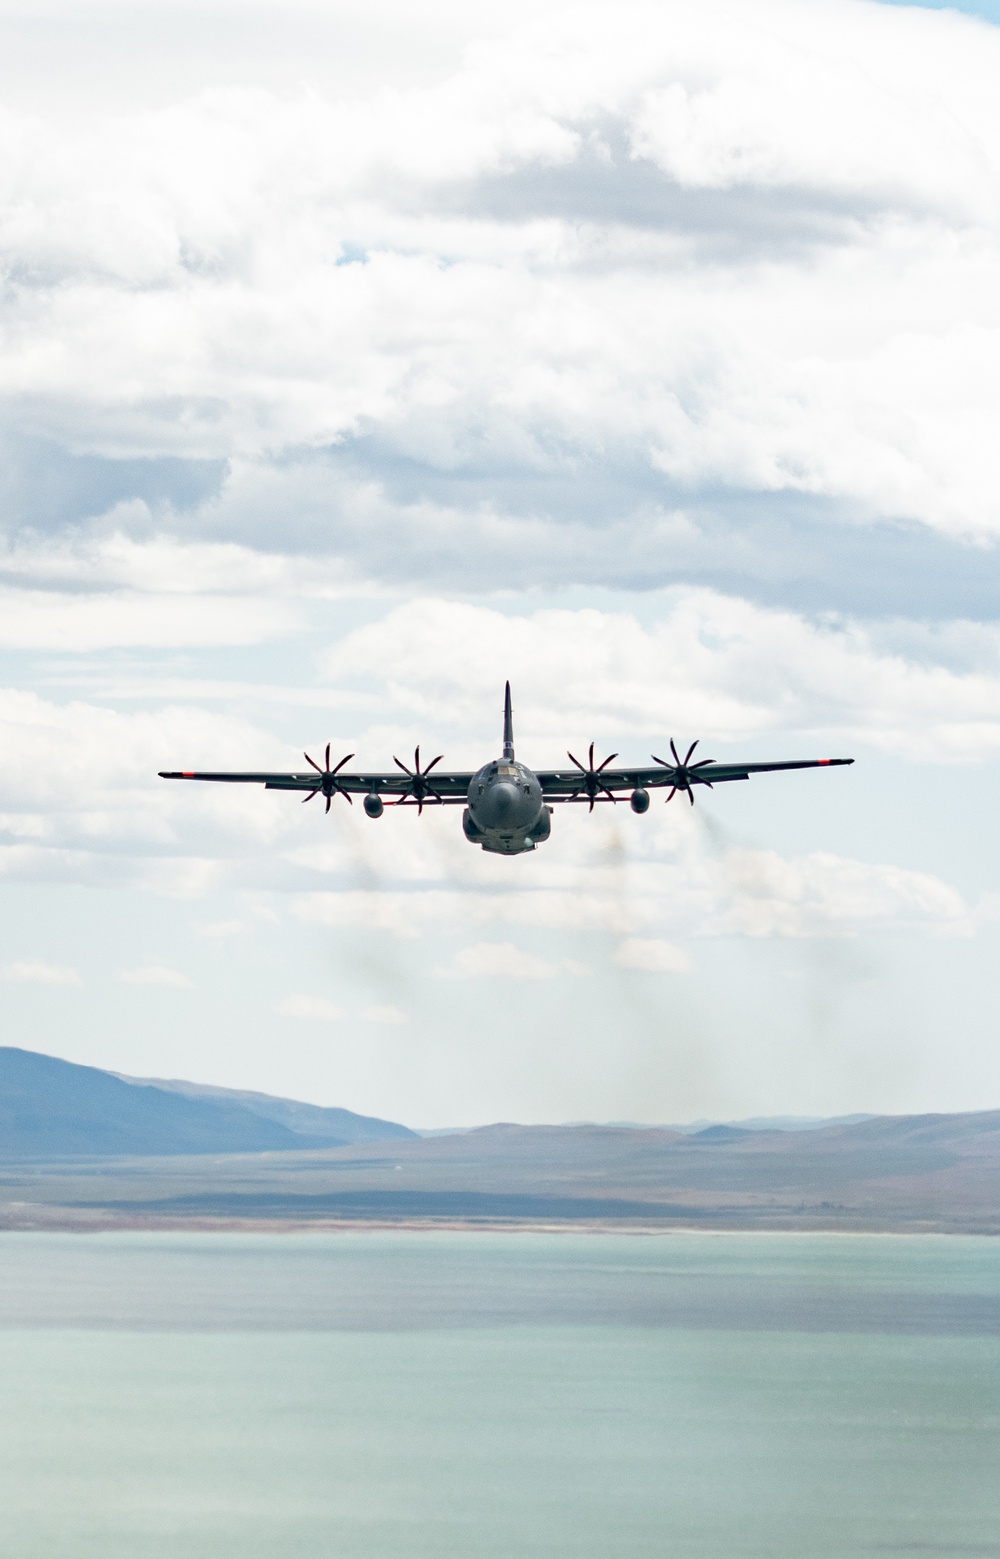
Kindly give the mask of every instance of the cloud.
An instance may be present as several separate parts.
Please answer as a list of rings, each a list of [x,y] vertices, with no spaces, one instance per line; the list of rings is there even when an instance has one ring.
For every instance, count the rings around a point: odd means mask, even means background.
[[[0,778],[6,814],[0,818],[0,872],[138,884],[161,872],[166,880],[179,872],[207,883],[220,856],[245,827],[265,840],[271,827],[281,825],[281,814],[266,805],[253,824],[255,804],[269,798],[241,789],[240,794],[195,793],[195,788],[157,780],[158,771],[196,761],[219,767],[242,754],[250,761],[290,767],[294,755],[285,745],[260,736],[249,723],[222,712],[172,706],[155,710],[122,713],[93,702],[74,700],[61,704],[33,693],[0,689]],[[170,819],[177,807],[188,848],[181,846]]]
[[[623,930],[630,926],[630,915],[617,905],[606,903],[597,889],[586,892],[535,889],[522,882],[515,891],[496,894],[480,891],[430,890],[345,891],[305,895],[294,902],[294,913],[306,922],[341,928],[352,926],[391,933],[406,939],[415,939],[423,929],[460,924],[526,924],[548,929]]]
[[[692,960],[686,952],[670,943],[659,939],[630,938],[622,942],[613,955],[613,962],[622,968],[652,972],[689,973],[693,967]]]
[[[728,913],[734,928],[748,936],[819,936],[876,925],[883,929],[898,929],[923,923],[950,934],[970,934],[974,923],[960,894],[936,877],[890,865],[871,865],[820,852],[789,862],[774,852],[736,849],[726,853],[723,867],[732,897]]]
[[[278,1013],[312,1022],[338,1022],[346,1016],[336,1004],[324,998],[300,994],[290,996],[278,1005],[275,1009]]]
[[[711,9],[677,0],[547,12],[478,43],[447,78],[350,102],[310,93],[226,88],[118,118],[7,113],[0,168],[9,288],[0,322],[0,395],[13,431],[104,460],[245,461],[269,470],[311,450],[333,449],[344,459],[346,527],[331,490],[311,546],[332,552],[379,490],[411,483],[421,524],[430,519],[435,484],[450,495],[435,515],[451,545],[467,531],[467,481],[506,473],[507,512],[545,530],[593,508],[593,465],[624,473],[669,511],[697,492],[802,493],[837,500],[858,520],[907,517],[952,536],[998,535],[990,445],[1000,399],[993,304],[1000,226],[995,190],[1000,151],[997,31],[957,16],[831,0],[761,0]],[[628,502],[611,482],[600,499],[598,523],[624,525],[638,550],[656,503]]]
[[[181,972],[167,966],[154,964],[137,967],[133,969],[120,971],[118,976],[121,981],[131,984],[170,987],[181,989],[193,988],[193,981]]]
[[[348,885],[294,897],[291,912],[304,922],[339,930],[367,930],[411,940],[451,930],[529,927],[586,937],[625,939],[613,961],[640,968],[640,958],[681,960],[685,954],[665,951],[671,937],[810,937],[907,930],[934,935],[970,935],[983,920],[985,906],[971,906],[942,878],[891,864],[866,863],[829,852],[784,856],[775,851],[729,848],[717,852],[689,812],[663,808],[652,817],[633,819],[624,843],[608,809],[593,818],[557,816],[553,837],[527,871],[513,875],[508,861],[502,891],[484,878],[481,858],[454,840],[455,857],[466,868],[445,886],[430,886],[418,875],[406,885],[387,876],[381,890],[359,890]],[[512,959],[535,976],[590,972],[585,961],[557,961],[511,951],[512,943],[479,942],[436,971],[453,977],[494,972],[492,960]],[[450,818],[437,819],[429,857],[445,842]],[[408,842],[389,838],[385,861]]]
[[[871,626],[848,619],[813,621],[797,613],[768,609],[706,590],[676,589],[659,597],[659,620],[647,626],[631,613],[591,609],[506,613],[481,605],[423,598],[397,607],[377,623],[358,629],[328,653],[326,674],[339,685],[384,683],[398,710],[440,729],[480,726],[508,675],[514,688],[518,739],[542,738],[553,753],[597,728],[616,741],[641,733],[662,740],[680,732],[726,742],[784,728],[807,734],[805,740],[865,745],[914,757],[974,758],[1000,751],[1000,632],[995,625],[952,624],[936,633],[886,623]]]
[[[551,977],[557,972],[553,964],[521,950],[509,942],[481,942],[458,951],[448,968],[438,972],[457,978],[495,978],[519,980],[534,980]]]
[[[169,596],[153,599],[128,594],[67,599],[65,593],[0,590],[0,642],[4,647],[64,651],[89,650],[126,645],[159,647],[191,645],[245,645],[289,630],[293,618],[277,603]]]
[[[127,533],[130,520],[136,531],[147,532],[154,519],[144,504],[120,505],[107,519],[117,527],[108,535],[79,534],[45,539],[34,534],[0,542],[0,644],[12,648],[84,652],[124,646],[164,647],[250,645],[291,633],[299,621],[289,596],[337,594],[336,566],[318,568],[240,546]]]
[[[955,545],[939,532],[857,511],[837,495],[711,486],[704,492],[672,483],[632,454],[625,458],[604,443],[587,443],[559,470],[519,465],[509,457],[440,471],[419,458],[402,458],[381,438],[372,436],[286,459],[281,464],[236,462],[217,496],[173,521],[184,533],[234,537],[269,551],[277,544],[314,559],[321,587],[327,591],[385,587],[467,591],[559,589],[572,582],[629,590],[687,582],[794,607],[872,613],[992,616],[995,595],[979,546]]]
[[[456,953],[450,964],[437,970],[438,975],[450,978],[496,978],[516,980],[532,980],[550,978],[563,972],[578,977],[591,974],[589,967],[575,960],[548,961],[519,949],[511,942],[479,942]]]
[[[19,983],[30,983],[57,986],[78,986],[82,984],[79,974],[72,968],[54,965],[38,960],[12,962],[0,968],[0,978]]]
[[[982,167],[969,153],[962,127],[926,110],[926,93],[934,78],[932,47],[942,48],[941,74],[953,89],[960,59],[981,45],[991,52],[996,42],[989,29],[966,24],[942,28],[932,19],[914,18],[911,26],[870,6],[818,4],[804,18],[788,3],[740,8],[743,25],[727,26],[723,37],[711,40],[706,26],[684,26],[670,57],[670,84],[650,86],[634,114],[633,152],[649,157],[684,188],[730,189],[747,187],[838,190],[855,199],[866,189],[882,201],[890,191],[902,202],[938,203],[944,212],[958,205],[988,207]],[[995,122],[982,64],[971,72],[971,117],[980,122]],[[853,66],[855,49],[867,44],[872,69],[863,76]],[[959,167],[965,176],[959,190],[950,182]]]
[[[409,1022],[408,1015],[393,1005],[374,1005],[363,1010],[362,1017],[368,1021],[380,1024],[397,1025],[403,1025]]]

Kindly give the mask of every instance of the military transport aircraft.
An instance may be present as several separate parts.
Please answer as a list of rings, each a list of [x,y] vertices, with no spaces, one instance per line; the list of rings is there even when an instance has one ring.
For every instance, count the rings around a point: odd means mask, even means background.
[[[671,738],[672,763],[652,755],[656,767],[611,768],[615,753],[595,767],[593,742],[590,746],[587,766],[567,752],[574,769],[536,773],[515,760],[510,685],[506,683],[502,756],[474,772],[432,772],[443,759],[440,755],[421,769],[419,746],[415,750],[412,770],[395,757],[398,772],[356,774],[344,771],[354,754],[345,755],[331,770],[329,743],[323,769],[306,753],[312,772],[287,774],[259,772],[160,772],[161,778],[259,784],[268,789],[306,791],[303,802],[323,793],[328,813],[334,796],[341,795],[352,805],[352,794],[364,794],[364,812],[373,819],[383,815],[383,795],[394,805],[415,805],[420,816],[425,805],[464,805],[463,826],[466,838],[488,852],[510,855],[530,851],[550,837],[552,803],[586,803],[591,813],[596,803],[618,802],[617,792],[630,791],[630,806],[636,814],[648,811],[650,789],[670,787],[665,801],[682,791],[694,805],[694,787],[747,779],[754,773],[852,764],[854,760],[841,758],[763,763],[716,763],[712,758],[691,762],[697,742],[692,743],[682,761]]]

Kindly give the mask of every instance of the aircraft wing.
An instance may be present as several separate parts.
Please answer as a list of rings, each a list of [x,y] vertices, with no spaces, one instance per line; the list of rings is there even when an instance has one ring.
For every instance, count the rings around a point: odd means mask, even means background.
[[[267,789],[329,794],[379,794],[391,802],[417,801],[418,791],[423,790],[424,804],[459,804],[465,802],[473,772],[442,772],[432,767],[420,774],[421,784],[414,788],[414,776],[402,770],[362,773],[350,772],[342,769],[322,771],[308,768],[294,773],[282,773],[259,771],[161,771],[159,777],[164,778],[242,784],[258,784]]]
[[[613,800],[616,792],[666,787],[686,789],[694,785],[706,785],[710,788],[719,783],[748,779],[752,774],[852,764],[852,758],[797,760],[768,763],[718,763],[707,759],[691,766],[658,764],[654,767],[617,768],[605,767],[589,771],[594,777],[588,787],[588,772],[569,766],[558,771],[542,771],[537,775],[547,801],[554,803],[580,801],[589,804],[591,793],[596,790],[595,800]]]

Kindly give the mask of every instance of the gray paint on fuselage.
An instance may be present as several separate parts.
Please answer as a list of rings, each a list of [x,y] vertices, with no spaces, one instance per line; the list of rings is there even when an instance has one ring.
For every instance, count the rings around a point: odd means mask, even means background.
[[[467,792],[468,808],[463,820],[466,837],[486,850],[495,853],[513,854],[535,849],[536,843],[548,837],[550,830],[550,809],[544,804],[541,786],[536,776],[525,765],[504,757],[487,764],[474,775]]]

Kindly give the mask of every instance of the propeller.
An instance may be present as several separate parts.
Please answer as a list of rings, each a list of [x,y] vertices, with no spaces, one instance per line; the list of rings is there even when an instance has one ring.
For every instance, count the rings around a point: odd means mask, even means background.
[[[713,789],[710,781],[697,772],[713,763],[712,759],[704,759],[692,765],[690,761],[693,753],[698,744],[697,740],[692,743],[683,761],[680,758],[673,739],[670,739],[670,746],[674,760],[672,764],[653,755],[654,762],[672,771],[674,776],[673,786],[665,799],[668,803],[678,790],[686,791],[692,806],[694,805],[693,783],[701,783]]]
[[[589,749],[589,767],[585,767],[572,753],[566,753],[575,766],[580,770],[584,777],[577,790],[573,792],[573,797],[580,794],[580,790],[585,790],[589,798],[589,809],[592,813],[599,790],[614,802],[618,799],[601,781],[600,776],[604,769],[618,756],[614,752],[595,769],[594,764],[594,743],[591,743]]]
[[[325,768],[321,769],[308,753],[304,753],[305,758],[321,777],[315,788],[303,798],[303,803],[309,801],[322,791],[326,798],[325,812],[329,813],[333,796],[337,792],[345,797],[352,806],[352,796],[337,782],[336,776],[342,767],[354,757],[353,753],[346,756],[331,770],[330,765],[331,744],[328,742],[325,753]]]
[[[394,755],[394,762],[409,777],[410,783],[407,789],[394,804],[399,805],[415,802],[418,808],[418,816],[422,815],[423,804],[429,804],[428,797],[439,804],[443,804],[442,797],[427,780],[427,775],[442,759],[443,755],[439,755],[422,770],[420,764],[420,748],[416,746],[414,756],[414,770],[412,771]]]

